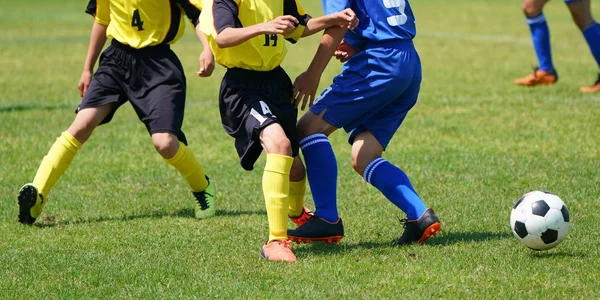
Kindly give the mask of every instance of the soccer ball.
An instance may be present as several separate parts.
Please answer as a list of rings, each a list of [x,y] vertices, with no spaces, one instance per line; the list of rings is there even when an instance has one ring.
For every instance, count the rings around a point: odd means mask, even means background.
[[[512,210],[510,220],[511,229],[515,237],[524,245],[534,250],[544,250],[552,248],[559,244],[567,235],[570,222],[569,212],[566,206],[560,198],[552,193],[544,191],[534,191],[526,194],[517,201]]]

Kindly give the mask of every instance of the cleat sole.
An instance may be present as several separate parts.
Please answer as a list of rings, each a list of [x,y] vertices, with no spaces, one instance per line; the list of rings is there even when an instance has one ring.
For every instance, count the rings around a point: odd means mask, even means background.
[[[423,243],[431,237],[434,236],[436,236],[438,232],[439,232],[442,230],[441,223],[439,222],[435,222],[426,229],[421,237],[416,243]]]
[[[312,238],[302,237],[292,236],[288,236],[288,238],[292,241],[296,243],[309,243],[314,242],[335,243],[339,243],[344,236],[334,236],[326,237]]]
[[[37,218],[33,218],[30,213],[31,208],[36,204],[37,198],[37,193],[36,188],[32,185],[28,184],[28,185],[23,186],[18,195],[19,213],[18,219],[20,223],[27,224],[33,224]]]

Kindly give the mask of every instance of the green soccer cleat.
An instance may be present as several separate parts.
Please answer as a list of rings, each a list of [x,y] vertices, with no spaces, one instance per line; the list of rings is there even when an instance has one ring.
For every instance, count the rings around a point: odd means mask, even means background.
[[[46,202],[43,195],[39,194],[36,187],[30,183],[23,186],[19,192],[17,197],[18,201],[19,209],[18,221],[23,224],[33,224],[40,215]]]
[[[213,185],[207,175],[206,178],[209,184],[206,189],[200,192],[194,192],[193,194],[197,201],[195,208],[195,217],[199,219],[203,219],[211,217],[215,215],[216,211],[216,191]]]

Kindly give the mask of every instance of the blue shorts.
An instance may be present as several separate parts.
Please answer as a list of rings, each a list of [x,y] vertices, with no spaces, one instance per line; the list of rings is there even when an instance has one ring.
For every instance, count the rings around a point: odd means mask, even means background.
[[[353,143],[355,136],[369,130],[385,149],[393,136],[400,126],[409,110],[415,105],[418,97],[422,75],[420,58],[411,40],[393,44],[395,45],[370,46],[355,55],[344,65],[341,73],[334,78],[332,85],[325,89],[315,101],[310,111],[318,115],[325,109],[324,120],[338,128],[344,128],[346,132],[350,132],[349,143]]]

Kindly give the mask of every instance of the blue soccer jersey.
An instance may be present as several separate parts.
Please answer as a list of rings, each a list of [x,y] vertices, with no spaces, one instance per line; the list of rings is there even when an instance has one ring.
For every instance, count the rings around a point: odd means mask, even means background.
[[[359,26],[352,31],[348,31],[344,39],[352,46],[356,48],[361,48],[366,43],[376,43],[399,39],[404,40],[410,40],[414,38],[416,34],[415,18],[411,8],[407,0],[322,0],[325,14],[337,12],[350,7],[356,14],[360,21]],[[369,16],[377,16],[375,19]]]

